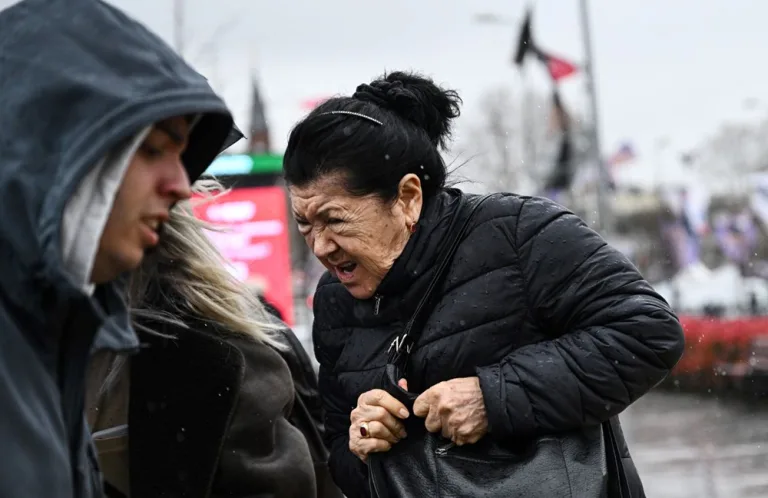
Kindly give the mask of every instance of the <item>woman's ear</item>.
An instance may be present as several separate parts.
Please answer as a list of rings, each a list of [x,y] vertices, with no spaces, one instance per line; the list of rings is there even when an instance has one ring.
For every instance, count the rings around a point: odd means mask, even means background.
[[[407,223],[414,224],[418,222],[421,213],[423,201],[421,181],[417,175],[410,173],[402,178],[399,184],[398,191],[398,197],[397,202],[400,206],[406,218]]]

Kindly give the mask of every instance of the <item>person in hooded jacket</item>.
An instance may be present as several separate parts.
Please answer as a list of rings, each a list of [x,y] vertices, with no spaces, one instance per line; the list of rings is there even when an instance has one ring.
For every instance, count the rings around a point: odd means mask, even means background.
[[[311,250],[327,269],[315,292],[313,332],[333,477],[348,498],[369,497],[366,461],[371,452],[385,452],[406,438],[405,419],[422,419],[421,430],[441,434],[457,445],[472,444],[487,436],[498,441],[524,441],[547,435],[601,424],[617,415],[661,381],[681,357],[684,347],[683,332],[675,314],[625,257],[567,209],[547,199],[504,193],[491,196],[477,209],[456,252],[419,339],[411,350],[407,382],[400,386],[419,394],[410,413],[403,404],[379,387],[390,349],[400,347],[400,336],[430,282],[438,258],[451,235],[448,228],[462,197],[477,197],[446,186],[446,168],[438,150],[450,138],[451,120],[459,115],[460,96],[415,73],[394,72],[358,87],[354,95],[332,98],[316,108],[292,129],[284,158],[284,171],[297,224]],[[635,498],[644,495],[621,432],[616,430],[623,462]]]
[[[0,212],[4,218],[0,235],[0,434],[3,456],[0,460],[0,497],[88,498],[102,496],[102,484],[84,416],[85,374],[93,350],[134,351],[139,347],[122,296],[120,276],[139,266],[146,251],[158,243],[161,227],[175,203],[190,196],[190,182],[203,172],[225,144],[234,123],[227,107],[202,77],[154,34],[113,7],[98,0],[24,0],[0,12],[0,125],[4,131],[0,143]]]
[[[257,296],[229,272],[224,260],[204,231],[206,224],[194,216],[189,200],[175,205],[158,246],[130,277],[129,303],[143,350],[133,358],[106,351],[95,354],[88,374],[87,417],[95,439],[108,497],[180,496],[206,498],[216,496],[258,496],[282,498],[341,498],[327,471],[327,449],[323,443],[316,378],[306,353],[291,330],[263,307]],[[208,202],[222,186],[212,180],[200,180],[192,189],[201,195],[197,202]]]

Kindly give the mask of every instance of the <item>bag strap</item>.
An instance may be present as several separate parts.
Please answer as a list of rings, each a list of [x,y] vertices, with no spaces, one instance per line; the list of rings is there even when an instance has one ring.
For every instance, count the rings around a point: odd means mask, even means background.
[[[606,450],[609,475],[612,474],[616,484],[616,490],[618,493],[615,498],[632,498],[631,492],[624,467],[616,435],[613,426],[612,418],[602,423],[606,442]]]
[[[393,341],[389,354],[388,363],[402,366],[406,365],[413,346],[418,340],[423,330],[423,321],[427,319],[430,301],[434,298],[434,291],[443,281],[455,253],[463,239],[476,212],[481,205],[494,194],[488,194],[475,201],[466,217],[458,230],[454,230],[464,211],[464,207],[468,201],[462,196],[448,230],[448,234],[453,234],[447,242],[439,261],[434,275],[411,317],[405,327],[403,334]]]

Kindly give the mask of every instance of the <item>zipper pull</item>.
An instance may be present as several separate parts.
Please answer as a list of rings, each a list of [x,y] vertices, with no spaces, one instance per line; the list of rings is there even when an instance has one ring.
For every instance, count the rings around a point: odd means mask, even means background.
[[[374,315],[378,315],[379,313],[381,298],[381,296],[380,295],[376,295],[375,297],[374,295]]]
[[[447,455],[448,451],[454,447],[456,445],[452,442],[450,442],[450,443],[440,446],[435,450],[435,453],[439,456],[443,456]]]

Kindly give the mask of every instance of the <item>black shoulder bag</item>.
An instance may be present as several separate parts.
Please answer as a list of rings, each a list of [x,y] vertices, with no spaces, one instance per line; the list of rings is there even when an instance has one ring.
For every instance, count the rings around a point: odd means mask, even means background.
[[[487,498],[631,498],[616,438],[610,421],[577,431],[541,437],[535,440],[498,442],[490,434],[474,445],[456,446],[449,440],[425,430],[423,419],[412,416],[405,421],[408,437],[394,445],[388,452],[370,454],[368,460],[369,485],[372,498],[411,498],[415,497],[462,498],[482,497]],[[418,394],[404,391],[397,384],[399,379],[406,378],[409,356],[420,335],[436,299],[435,292],[442,284],[453,257],[467,230],[474,213],[490,195],[469,202],[464,197],[451,223],[450,233],[454,234],[442,254],[433,278],[403,333],[393,344],[382,380],[382,388],[399,400],[411,411]]]

